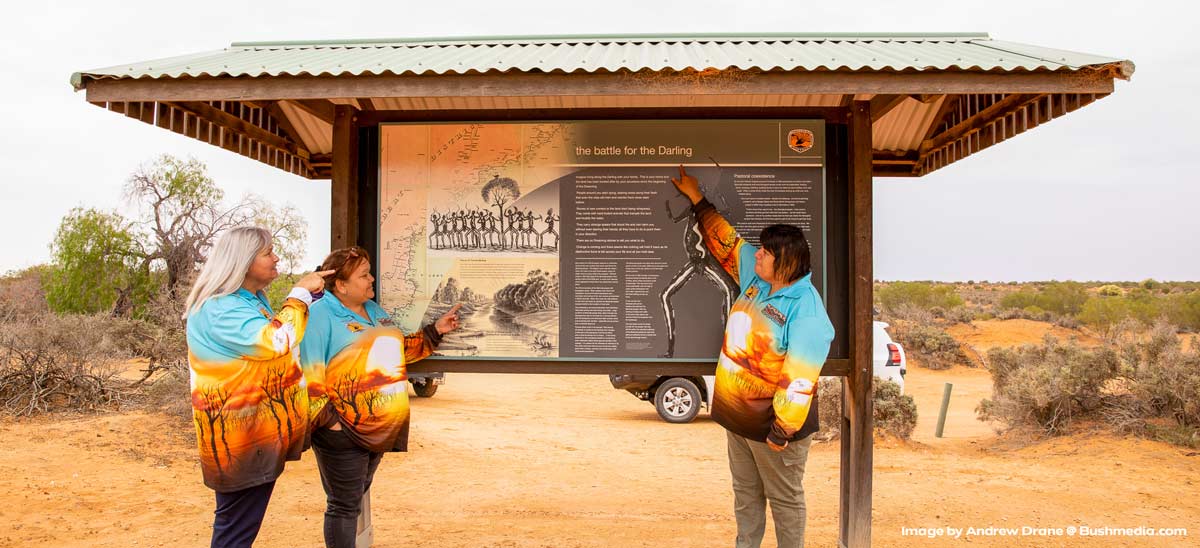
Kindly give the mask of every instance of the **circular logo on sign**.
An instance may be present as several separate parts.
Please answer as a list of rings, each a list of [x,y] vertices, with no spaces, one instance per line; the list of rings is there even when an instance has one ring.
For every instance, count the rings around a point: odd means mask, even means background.
[[[788,132],[787,139],[789,148],[799,153],[805,152],[811,149],[814,143],[814,135],[811,130],[803,129],[794,129]]]

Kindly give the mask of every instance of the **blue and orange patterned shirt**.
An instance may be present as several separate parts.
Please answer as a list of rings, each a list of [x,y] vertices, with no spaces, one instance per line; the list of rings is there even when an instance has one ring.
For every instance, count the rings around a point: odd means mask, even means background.
[[[298,460],[307,443],[308,394],[295,349],[305,332],[310,295],[298,287],[287,297],[278,314],[274,313],[262,292],[254,294],[245,289],[208,299],[187,320],[187,338],[192,408],[204,483],[218,492],[236,491],[274,481],[283,471],[285,460]]]
[[[818,430],[817,387],[820,372],[828,355],[834,332],[820,296],[813,285],[809,274],[772,293],[770,285],[755,274],[756,248],[745,241],[706,199],[694,206],[706,245],[717,261],[738,283],[741,293],[730,310],[718,363],[711,415],[714,420],[732,432],[756,441],[770,440],[781,446],[788,440],[803,438]]]
[[[441,337],[431,325],[412,335],[405,335],[374,300],[363,303],[368,316],[364,318],[344,305],[330,292],[312,305],[308,329],[300,347],[301,362],[308,385],[312,429],[328,426],[336,421],[357,444],[373,452],[406,451],[409,426],[409,405],[407,389],[407,365],[431,354]]]

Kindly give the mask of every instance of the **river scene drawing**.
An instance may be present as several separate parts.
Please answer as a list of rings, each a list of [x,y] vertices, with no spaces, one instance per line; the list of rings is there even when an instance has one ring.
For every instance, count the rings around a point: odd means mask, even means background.
[[[475,356],[528,357],[557,357],[559,346],[559,285],[558,274],[535,268],[523,280],[510,283],[490,294],[476,291],[452,276],[439,285],[427,310],[423,323],[431,323],[457,303],[463,304],[459,312],[462,324],[460,329],[446,336],[435,355],[465,357]]]

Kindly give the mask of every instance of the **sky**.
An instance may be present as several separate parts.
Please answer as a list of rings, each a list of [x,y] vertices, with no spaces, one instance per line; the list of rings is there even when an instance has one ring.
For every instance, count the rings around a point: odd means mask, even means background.
[[[1199,111],[1193,107],[1200,87],[1200,41],[1192,41],[1198,8],[1186,2],[1045,2],[978,2],[864,1],[831,3],[740,1],[473,2],[460,2],[123,2],[120,9],[96,2],[40,2],[9,5],[0,28],[0,121],[0,156],[6,169],[0,201],[0,273],[49,261],[49,244],[63,215],[76,206],[131,212],[120,191],[129,174],[161,153],[200,159],[231,199],[251,192],[298,208],[310,224],[306,264],[319,263],[329,246],[329,182],[304,180],[233,153],[94,107],[68,85],[71,72],[116,64],[219,49],[235,41],[537,34],[587,34],[752,32],[988,32],[994,38],[1133,60],[1138,68],[1131,82],[1117,81],[1114,95],[919,179],[879,178],[874,183],[875,278],[887,280],[1200,280],[1200,188]]]

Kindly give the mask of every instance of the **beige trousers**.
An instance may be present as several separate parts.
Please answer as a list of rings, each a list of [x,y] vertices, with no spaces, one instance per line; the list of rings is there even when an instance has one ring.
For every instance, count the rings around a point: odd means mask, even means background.
[[[804,544],[806,511],[802,481],[807,457],[812,441],[811,435],[801,440],[790,442],[784,450],[775,453],[766,443],[751,440],[727,431],[729,461],[734,495],[734,505],[737,527],[736,548],[758,548],[765,534],[767,501],[769,501],[779,548],[801,548]]]

